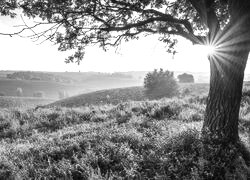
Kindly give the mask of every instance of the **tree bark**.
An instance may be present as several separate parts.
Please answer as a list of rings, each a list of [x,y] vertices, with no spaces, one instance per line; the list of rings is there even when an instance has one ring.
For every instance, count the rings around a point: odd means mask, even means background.
[[[228,52],[223,52],[221,56],[212,55],[209,57],[210,65],[210,87],[205,114],[205,117],[203,127],[203,135],[215,138],[228,142],[236,142],[239,140],[238,131],[238,124],[240,104],[241,99],[243,82],[244,76],[244,72],[249,52],[248,50],[238,50],[242,48],[233,48]]]
[[[240,104],[241,99],[244,74],[250,48],[250,15],[249,11],[250,5],[250,0],[240,0],[242,1],[234,0],[229,4],[230,21],[226,27],[221,32],[220,28],[214,35],[210,34],[209,36],[217,38],[207,38],[218,42],[214,42],[218,47],[218,51],[209,56],[210,66],[210,86],[203,127],[203,135],[208,135],[223,141],[236,143],[239,139],[238,130],[238,124]]]

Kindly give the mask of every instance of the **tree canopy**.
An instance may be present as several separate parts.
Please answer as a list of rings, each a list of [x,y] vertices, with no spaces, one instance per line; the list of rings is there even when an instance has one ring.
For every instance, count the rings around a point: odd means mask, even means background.
[[[165,97],[172,97],[178,94],[178,86],[176,81],[174,77],[174,73],[169,71],[161,69],[158,72],[156,68],[153,72],[148,72],[144,79],[144,83],[145,93],[147,96],[148,97],[153,99],[157,99]]]
[[[177,42],[177,36],[181,36],[191,41],[196,44],[207,44],[212,43],[213,35],[227,26],[230,26],[230,22],[235,20],[233,19],[239,11],[234,9],[241,8],[244,12],[249,7],[240,7],[241,3],[236,0],[143,0],[48,0],[23,0],[18,2],[18,6],[22,8],[25,15],[32,18],[39,17],[45,21],[37,22],[35,26],[50,24],[50,27],[44,31],[34,32],[34,36],[55,42],[59,45],[59,50],[63,51],[75,49],[75,53],[67,59],[67,62],[80,61],[83,57],[85,47],[91,44],[96,44],[105,49],[109,46],[116,46],[120,44],[122,40],[138,39],[141,35],[158,34],[159,40],[168,44],[168,52],[175,53],[174,46]],[[6,14],[10,13],[9,9],[16,6],[15,1],[5,0],[7,5],[11,1],[15,4],[6,9],[2,4],[2,13]],[[33,28],[27,26],[26,29]]]
[[[183,74],[178,75],[177,78],[178,78],[180,83],[194,83],[194,78],[192,74],[183,73]]]
[[[13,18],[14,16],[15,18],[16,13],[14,11],[18,6],[16,0],[1,0],[0,3],[0,15],[5,16],[9,15],[10,16]]]

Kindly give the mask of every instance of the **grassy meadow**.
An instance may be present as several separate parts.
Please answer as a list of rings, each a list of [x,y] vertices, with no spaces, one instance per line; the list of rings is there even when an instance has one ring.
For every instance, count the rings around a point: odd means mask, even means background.
[[[147,99],[144,94],[144,89],[145,88],[137,86],[139,87],[118,88],[114,89],[102,90],[88,93],[75,96],[65,99],[60,100],[52,103],[48,106],[53,106],[72,107],[79,107],[89,105],[111,104],[119,104],[119,103],[128,101],[132,100],[137,101],[141,101]]]
[[[0,88],[0,92],[5,94],[5,96],[16,96],[16,92],[17,88],[22,88],[23,93],[23,97],[33,97],[33,93],[37,92],[38,91],[42,91],[44,94],[44,98],[53,99],[58,99],[58,93],[61,91],[65,91],[69,93],[69,95],[73,95],[78,94],[81,92],[87,92],[90,90],[86,89],[85,89],[84,85],[79,85],[62,83],[45,81],[25,80],[0,79],[0,84],[1,84]]]
[[[229,152],[217,151],[209,157],[214,159],[204,159],[202,139],[200,133],[204,116],[205,106],[204,97],[183,94],[179,98],[137,101],[131,100],[113,104],[109,103],[98,105],[87,105],[76,107],[65,107],[55,106],[36,108],[4,108],[0,109],[0,179],[90,179],[94,180],[109,179],[182,179],[218,179],[222,178],[221,171],[233,179],[235,173],[241,174],[245,167],[241,167],[236,170],[219,159],[223,158],[230,161],[237,151],[233,149]],[[239,129],[241,139],[246,148],[249,148],[250,112],[249,106],[250,101],[248,96],[244,96],[241,104]]]
[[[134,86],[136,87],[121,88],[102,90],[88,93],[74,96],[69,98],[60,100],[52,103],[48,106],[72,107],[79,107],[89,105],[111,104],[118,104],[122,102],[133,101],[145,101],[148,99],[145,95],[143,86]],[[179,84],[179,85],[180,96],[186,95],[203,97],[207,95],[208,91],[209,85],[205,83],[195,83],[197,84],[189,83]],[[185,91],[187,88],[189,92],[185,93]]]
[[[28,109],[33,107],[34,108],[40,105],[45,105],[54,101],[54,99],[41,98],[31,97],[18,97],[4,96],[0,96],[0,108],[7,108],[11,109],[16,108],[24,109]]]
[[[53,99],[58,99],[59,95],[58,94],[62,91],[66,92],[70,96],[89,92],[104,89],[108,89],[122,87],[137,86],[142,84],[141,80],[139,80],[131,75],[122,74],[116,73],[111,74],[105,73],[94,73],[88,72],[84,73],[78,72],[43,72],[21,71],[15,71],[17,72],[9,71],[0,71],[0,94],[4,94],[4,96],[16,96],[17,88],[22,88],[23,93],[22,97],[33,97],[33,93],[40,91],[44,93],[44,98]]]

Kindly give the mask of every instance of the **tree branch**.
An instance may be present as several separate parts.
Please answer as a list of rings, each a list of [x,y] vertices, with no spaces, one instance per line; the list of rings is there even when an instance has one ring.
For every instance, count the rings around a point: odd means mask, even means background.
[[[206,44],[213,44],[216,36],[217,34],[220,30],[220,24],[217,16],[214,9],[215,1],[216,0],[199,0],[201,1],[193,0],[189,0],[189,1],[198,13],[200,15],[202,23],[209,29],[209,33]]]
[[[200,16],[203,24],[204,24],[208,27],[210,31],[212,31],[216,32],[219,28],[219,21],[214,9],[214,5],[215,1],[213,0],[199,0],[201,1],[193,0],[188,0],[198,13]]]

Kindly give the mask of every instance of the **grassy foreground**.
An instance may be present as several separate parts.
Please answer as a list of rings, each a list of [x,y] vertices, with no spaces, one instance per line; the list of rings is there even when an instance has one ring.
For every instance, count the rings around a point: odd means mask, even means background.
[[[134,101],[122,103],[115,105],[87,106],[76,108],[46,108],[23,110],[0,109],[0,179],[97,179],[209,179],[222,178],[224,173],[233,178],[235,174],[245,174],[222,161],[217,161],[223,156],[228,161],[232,161],[235,153],[234,149],[229,152],[217,152],[211,156],[215,158],[208,160],[203,158],[200,132],[205,106],[202,99],[192,97],[183,99],[164,99],[157,101]],[[241,138],[244,144],[249,145],[249,119],[250,113],[249,104],[246,100],[242,105],[241,111],[240,130]],[[248,167],[240,167],[241,171]]]

